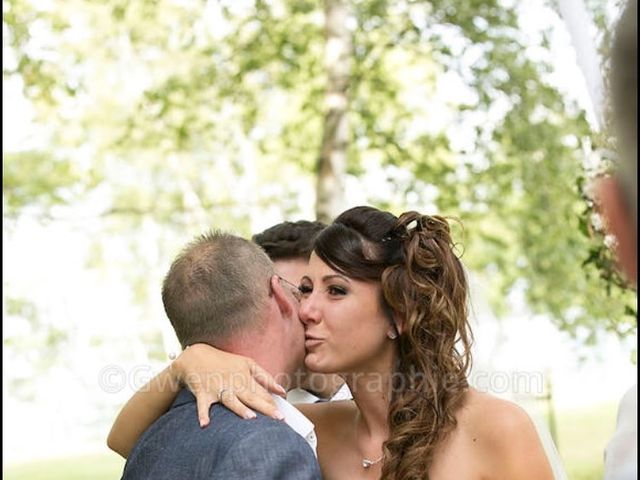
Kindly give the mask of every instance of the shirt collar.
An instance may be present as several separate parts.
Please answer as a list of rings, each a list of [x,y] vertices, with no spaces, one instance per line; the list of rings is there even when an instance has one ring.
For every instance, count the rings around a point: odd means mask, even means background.
[[[296,408],[284,399],[276,395],[272,395],[278,409],[285,417],[284,421],[297,433],[304,438],[311,447],[315,455],[317,456],[317,437],[316,437],[314,424],[307,418]]]
[[[348,386],[346,382],[345,382],[331,398],[330,401],[348,400],[352,400],[354,398],[353,397]]]
[[[328,401],[349,400],[353,398],[349,389],[349,388],[345,382],[334,394],[331,398],[327,399],[322,398],[306,390],[300,388],[296,388],[288,392],[286,400],[292,404],[308,404]]]

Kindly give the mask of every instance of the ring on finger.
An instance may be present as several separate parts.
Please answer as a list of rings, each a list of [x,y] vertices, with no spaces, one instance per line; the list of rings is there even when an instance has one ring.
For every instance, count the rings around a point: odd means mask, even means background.
[[[218,394],[219,401],[222,401],[223,397],[224,393],[231,394],[231,390],[229,390],[229,389],[224,387],[219,389]]]

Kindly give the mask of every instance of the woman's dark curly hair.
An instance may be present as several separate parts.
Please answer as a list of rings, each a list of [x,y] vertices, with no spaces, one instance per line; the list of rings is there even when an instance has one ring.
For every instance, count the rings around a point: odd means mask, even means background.
[[[330,267],[349,277],[361,280],[382,282],[382,306],[399,318],[398,357],[393,377],[394,382],[389,411],[390,436],[383,446],[384,459],[382,479],[425,479],[436,449],[456,426],[455,414],[462,404],[468,385],[467,377],[471,364],[470,350],[472,335],[467,317],[467,280],[450,235],[449,223],[443,217],[422,215],[416,212],[406,212],[398,217],[371,207],[354,207],[341,214],[316,240],[314,252]]]

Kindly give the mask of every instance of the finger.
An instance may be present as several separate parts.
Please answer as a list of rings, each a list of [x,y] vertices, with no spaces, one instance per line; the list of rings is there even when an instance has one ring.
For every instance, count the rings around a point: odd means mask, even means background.
[[[278,409],[272,397],[260,386],[256,382],[254,390],[259,388],[263,394],[257,394],[257,392],[247,391],[238,391],[236,395],[235,395],[238,400],[248,407],[267,416],[280,420],[284,419],[283,414]]]
[[[254,412],[242,403],[233,392],[228,390],[224,390],[220,398],[220,402],[227,408],[240,417],[246,419],[252,419],[256,418],[256,413]]]
[[[234,392],[244,403],[248,402],[252,404],[255,402],[267,403],[275,407],[276,405],[273,394],[269,393],[262,385],[252,378],[250,379],[248,387],[236,390]]]
[[[286,398],[286,390],[280,385],[276,381],[270,374],[256,363],[252,363],[250,366],[250,371],[255,381],[263,387],[269,392],[279,395]]]
[[[196,375],[189,375],[184,378],[184,383],[196,398],[196,404],[199,424],[202,429],[211,423],[209,413],[211,405],[218,400],[214,397],[210,390],[203,388],[203,384],[200,377]]]
[[[196,401],[199,423],[201,428],[206,427],[210,422],[210,418],[209,413],[211,405],[216,401],[211,395],[210,393],[205,392],[201,392],[196,395]]]

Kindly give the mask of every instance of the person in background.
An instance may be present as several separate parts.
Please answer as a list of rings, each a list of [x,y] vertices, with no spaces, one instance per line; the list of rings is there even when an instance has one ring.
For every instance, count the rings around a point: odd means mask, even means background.
[[[616,250],[619,266],[630,282],[637,287],[637,100],[637,0],[629,0],[625,7],[616,27],[611,51],[610,94],[614,125],[614,132],[618,142],[618,154],[617,171],[614,176],[601,180],[598,187],[599,202],[609,230],[616,238]],[[606,448],[605,455],[605,480],[637,479],[637,383],[624,396],[619,407],[616,432]]]
[[[261,247],[274,263],[276,273],[293,284],[298,285],[305,272],[313,247],[313,243],[317,235],[327,226],[323,222],[301,220],[294,222],[287,221],[275,225],[252,237],[252,241]],[[345,382],[339,375],[314,373],[304,369],[299,372],[301,377],[298,382],[298,387],[288,391],[287,400],[292,403],[312,403],[335,400],[346,400],[351,399],[351,394]]]

